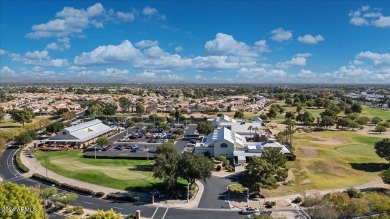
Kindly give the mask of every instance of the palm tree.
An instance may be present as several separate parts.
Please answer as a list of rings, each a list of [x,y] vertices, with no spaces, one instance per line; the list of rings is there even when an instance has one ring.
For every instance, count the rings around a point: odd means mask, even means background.
[[[291,119],[286,119],[284,123],[286,124],[286,129],[287,129],[290,140],[290,144],[291,148],[293,148],[292,139],[294,132],[294,130],[293,130],[296,125],[296,121]]]
[[[246,129],[250,131],[250,137],[252,137],[252,134],[251,133],[253,129],[253,126],[251,125]]]

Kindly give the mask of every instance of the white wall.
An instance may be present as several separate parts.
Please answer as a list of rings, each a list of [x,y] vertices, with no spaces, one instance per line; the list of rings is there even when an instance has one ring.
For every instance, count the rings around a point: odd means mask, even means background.
[[[233,158],[234,146],[234,144],[230,142],[225,140],[221,140],[214,143],[214,157],[220,157],[222,155],[227,157],[228,158]],[[221,144],[225,143],[226,143],[228,147],[221,147]]]

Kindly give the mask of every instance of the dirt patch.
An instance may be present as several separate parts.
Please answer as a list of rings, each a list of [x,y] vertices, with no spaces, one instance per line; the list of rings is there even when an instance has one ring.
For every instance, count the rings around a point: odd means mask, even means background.
[[[285,182],[294,181],[295,180],[295,176],[293,172],[294,168],[290,168],[288,171],[288,175],[286,179],[285,178]]]
[[[318,157],[318,151],[315,149],[313,148],[304,147],[300,148],[300,149],[306,158],[307,157]]]
[[[351,141],[345,139],[341,139],[336,137],[319,137],[315,136],[316,140],[309,141],[315,144],[319,144],[332,146],[339,145],[351,142]]]
[[[302,181],[301,184],[301,185],[308,184],[312,183],[310,179],[306,179]]]

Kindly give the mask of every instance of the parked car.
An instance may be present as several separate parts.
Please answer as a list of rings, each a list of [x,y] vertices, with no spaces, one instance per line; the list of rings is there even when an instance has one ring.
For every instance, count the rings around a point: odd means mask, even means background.
[[[138,149],[139,148],[137,144],[133,144],[132,146],[131,144],[131,149]]]
[[[243,209],[239,212],[242,214],[246,215],[259,213],[260,211],[258,209],[250,207],[248,207]]]
[[[129,151],[132,152],[138,152],[138,148],[133,148]]]
[[[189,142],[193,144],[196,144],[196,140],[194,139],[190,139]]]
[[[152,149],[151,149],[147,152],[152,153],[156,153],[156,149],[154,148]]]

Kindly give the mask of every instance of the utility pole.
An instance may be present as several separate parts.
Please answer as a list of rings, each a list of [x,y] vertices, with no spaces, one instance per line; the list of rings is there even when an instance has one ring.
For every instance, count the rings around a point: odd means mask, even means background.
[[[45,158],[45,165],[46,173],[46,177],[48,177],[47,170],[47,155]]]

